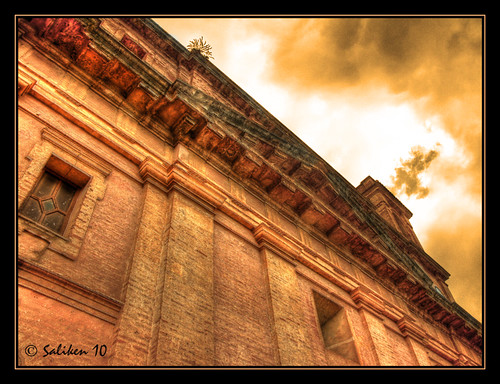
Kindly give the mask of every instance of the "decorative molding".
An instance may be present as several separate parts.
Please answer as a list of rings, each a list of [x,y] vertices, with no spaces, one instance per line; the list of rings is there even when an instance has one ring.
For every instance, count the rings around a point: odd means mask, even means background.
[[[415,322],[410,319],[405,315],[404,315],[396,322],[399,328],[403,335],[411,337],[421,343],[424,343],[427,336],[426,332],[421,328],[415,324]]]
[[[73,139],[53,127],[48,126],[42,129],[42,139],[47,141],[71,155],[78,161],[82,162],[86,165],[96,170],[105,177],[109,176],[113,167],[105,160],[87,147],[82,145]]]
[[[55,160],[56,163],[64,163],[68,167],[73,167],[83,175],[89,176],[86,183],[81,190],[81,197],[77,197],[77,202],[71,212],[69,222],[63,234],[57,233],[19,215],[18,226],[18,232],[28,231],[50,243],[42,252],[49,251],[73,260],[77,258],[94,209],[97,201],[103,197],[106,189],[106,169],[95,165],[91,167],[87,165],[85,161],[77,165],[78,154],[75,154],[73,145],[66,147],[63,140],[56,146],[50,141],[55,135],[45,134],[44,140],[36,145],[30,153],[31,160],[27,169],[19,180],[19,205],[23,202],[38,180],[51,160]],[[54,133],[50,128],[44,131]],[[26,256],[20,253],[20,259]],[[100,173],[97,169],[105,172]]]
[[[43,295],[84,312],[90,315],[112,324],[116,324],[123,303],[98,293],[90,289],[69,281],[35,265],[26,261],[18,260],[18,282],[20,286],[30,289]]]
[[[353,300],[355,302],[359,309],[364,309],[368,310],[375,315],[380,318],[384,312],[384,300],[369,288],[363,285],[360,285],[350,293]]]

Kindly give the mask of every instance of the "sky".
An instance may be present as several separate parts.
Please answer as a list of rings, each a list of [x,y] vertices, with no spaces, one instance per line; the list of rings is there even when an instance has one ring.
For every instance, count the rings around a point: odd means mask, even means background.
[[[483,111],[483,19],[470,17],[312,18],[157,18],[153,20],[186,47],[192,39],[201,37],[212,46],[212,63],[299,137],[356,187],[368,174],[383,184],[413,213],[411,223],[425,251],[452,275],[447,282],[456,301],[478,320],[482,321],[483,255],[482,251],[483,145],[482,115]]]

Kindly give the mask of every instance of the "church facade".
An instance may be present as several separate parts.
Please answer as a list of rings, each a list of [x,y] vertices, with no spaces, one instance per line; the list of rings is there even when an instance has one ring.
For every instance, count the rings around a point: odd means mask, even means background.
[[[456,303],[446,284],[449,274],[423,250],[409,222],[412,213],[380,183],[369,176],[355,188],[200,53],[186,49],[151,20],[144,18],[17,18],[18,93],[17,110],[18,203],[17,218],[17,364],[21,366],[250,366],[254,367],[307,366],[482,366],[483,326]]]

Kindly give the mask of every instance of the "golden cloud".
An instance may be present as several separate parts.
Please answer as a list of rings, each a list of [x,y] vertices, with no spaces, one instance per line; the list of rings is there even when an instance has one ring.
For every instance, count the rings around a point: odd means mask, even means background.
[[[418,198],[423,198],[427,196],[429,192],[429,188],[422,185],[419,175],[428,168],[433,160],[438,156],[439,152],[435,150],[430,150],[426,152],[424,148],[418,147],[411,148],[411,158],[401,161],[401,166],[395,169],[395,176],[391,176],[392,185],[387,187],[397,194],[404,193],[408,196],[414,195]]]
[[[272,79],[302,92],[315,91],[337,92],[352,89],[362,93],[370,86],[386,87],[393,93],[402,95],[425,117],[438,115],[446,130],[464,146],[475,161],[475,166],[481,157],[482,69],[482,18],[334,18],[330,19],[302,19],[291,23],[277,35],[270,63],[270,73]]]

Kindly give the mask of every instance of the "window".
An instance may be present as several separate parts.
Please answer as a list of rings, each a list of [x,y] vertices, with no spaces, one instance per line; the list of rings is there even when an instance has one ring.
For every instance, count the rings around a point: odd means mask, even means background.
[[[318,293],[313,291],[313,296],[321,332],[326,349],[357,363],[359,362],[351,331],[344,308],[326,298]]]
[[[439,286],[433,285],[433,289],[439,294],[444,297],[445,297],[445,296],[442,291],[437,287]]]
[[[41,224],[50,229],[56,232],[61,233],[63,229],[72,205],[77,189],[76,187],[52,174],[46,170],[31,195],[28,197],[21,210],[21,214],[30,219]]]
[[[85,186],[90,179],[89,176],[53,154],[47,162],[43,173],[30,194],[28,195],[20,209],[20,214],[24,217],[36,222],[57,233],[63,233],[68,221],[70,213],[75,202],[79,190]]]

